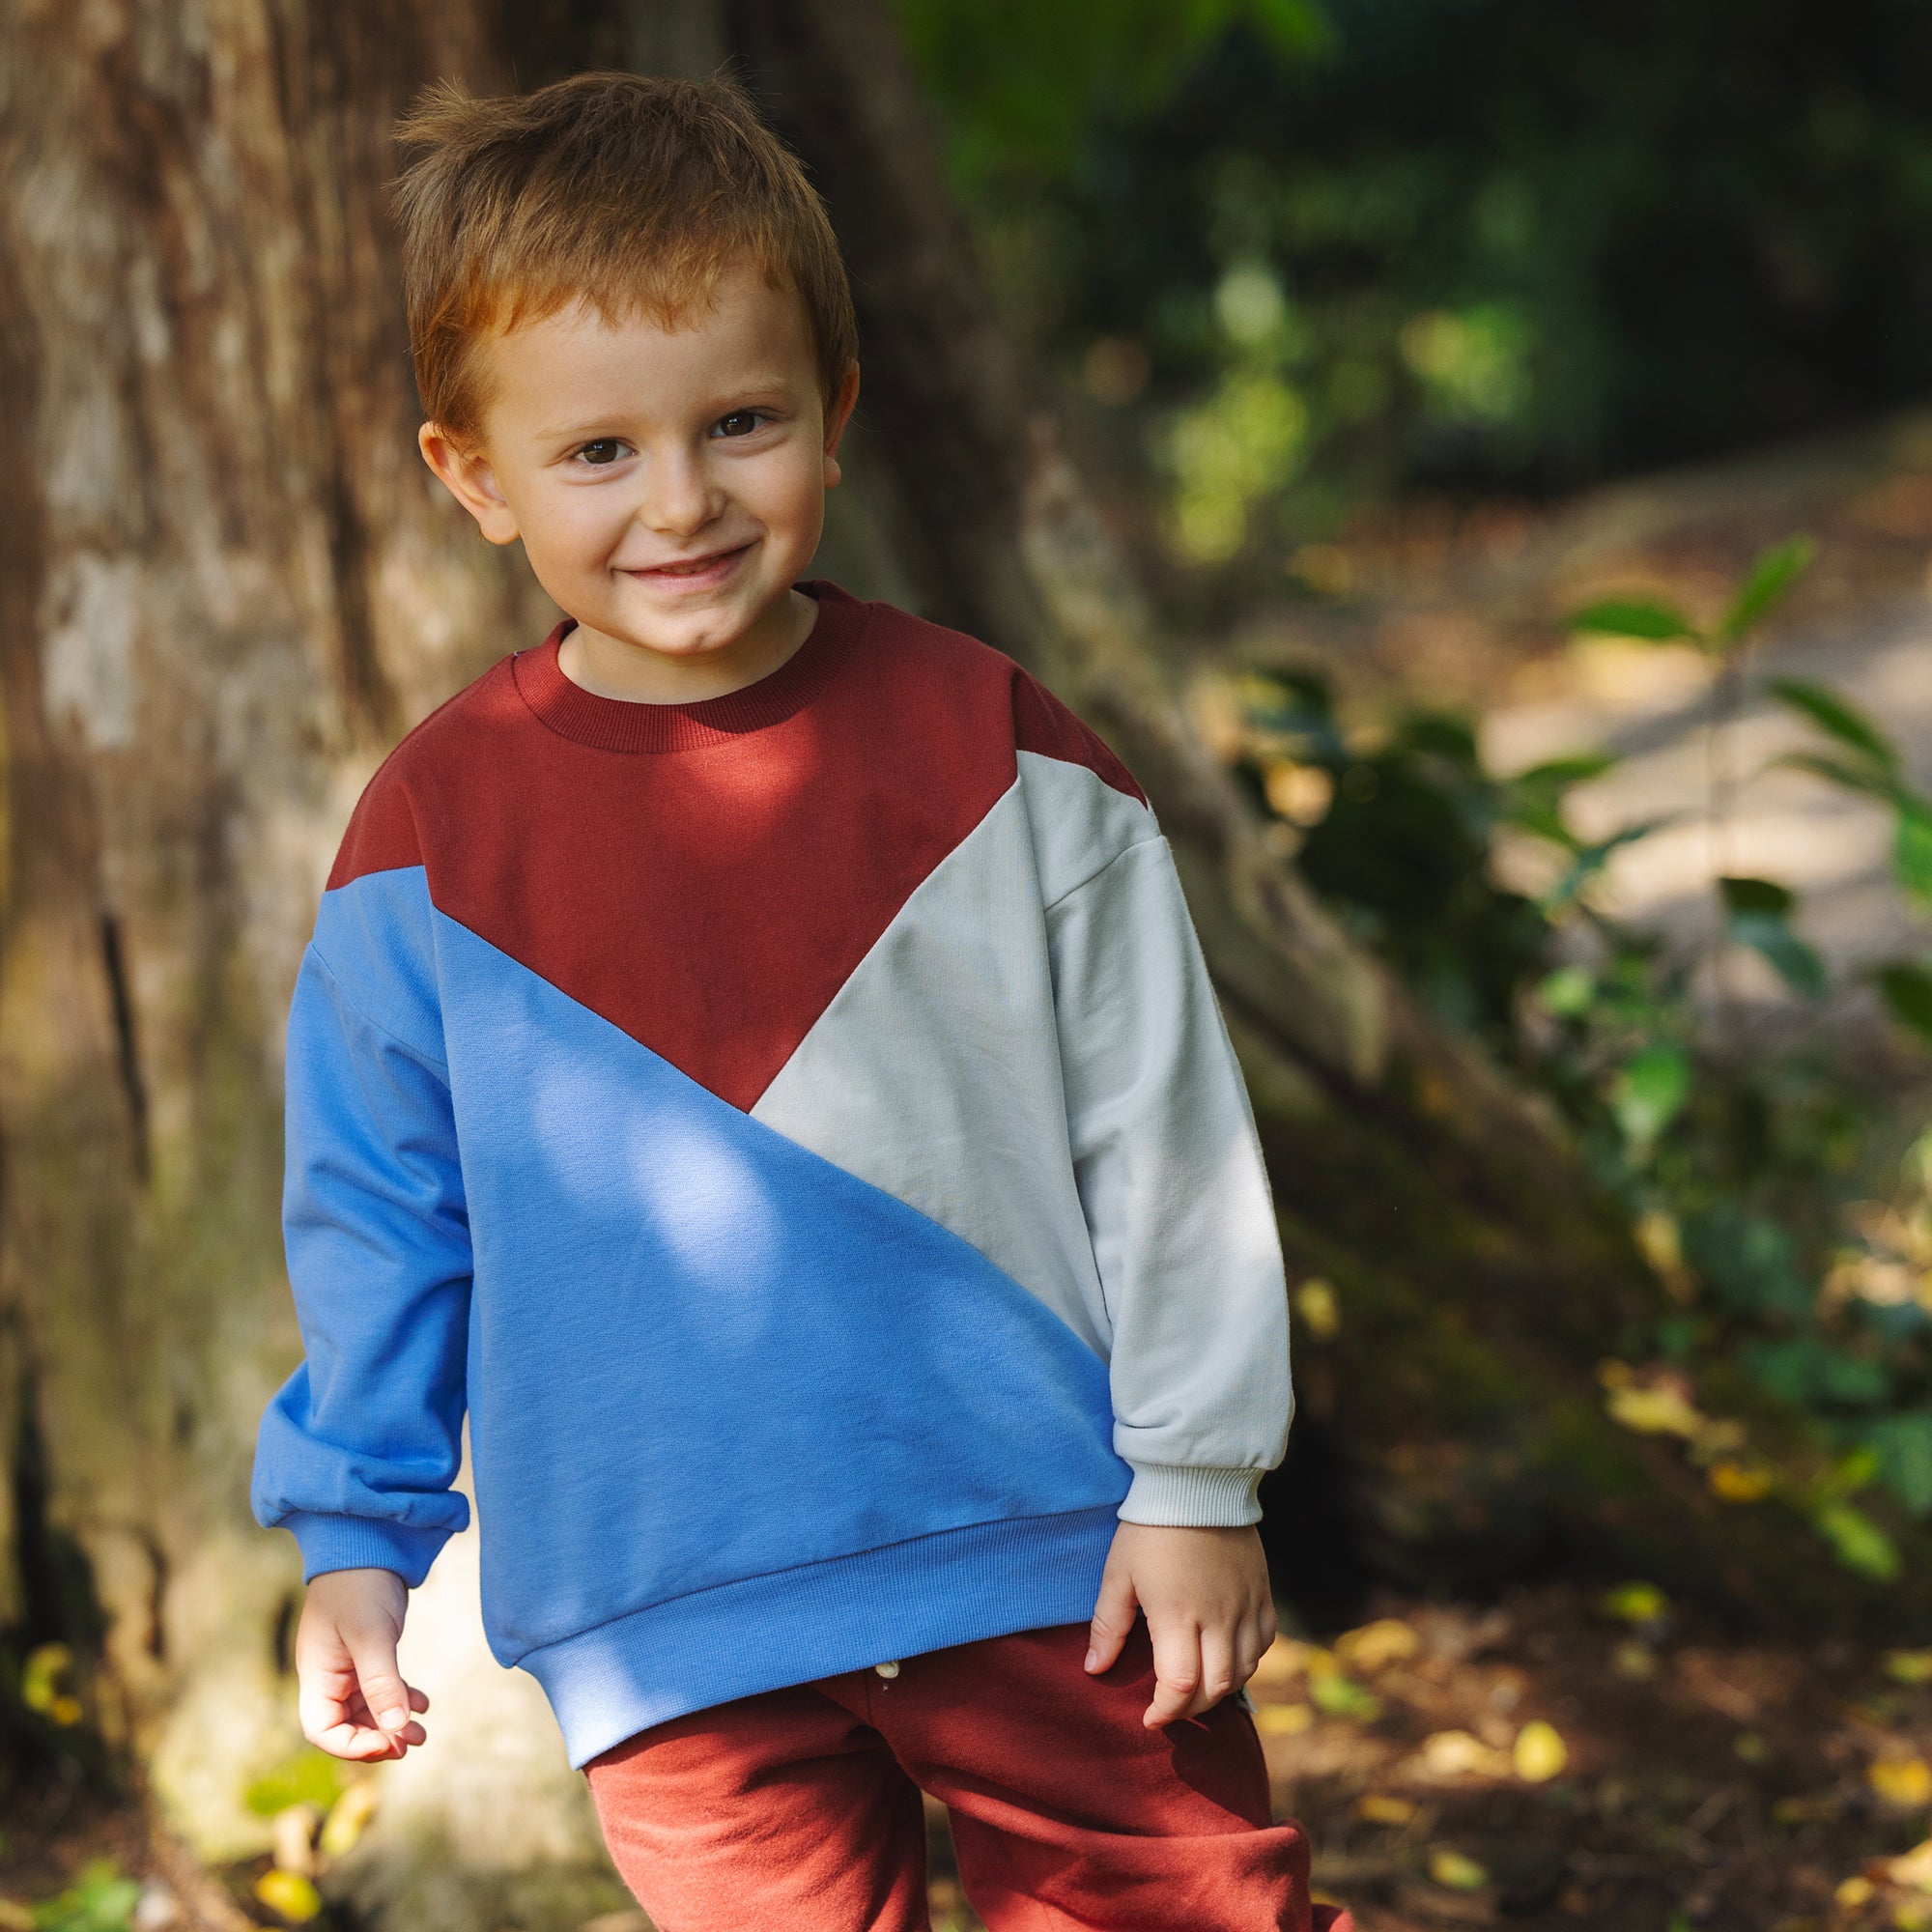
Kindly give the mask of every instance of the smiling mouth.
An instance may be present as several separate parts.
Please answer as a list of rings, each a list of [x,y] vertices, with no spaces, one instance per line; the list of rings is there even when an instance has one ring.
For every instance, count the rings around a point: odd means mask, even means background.
[[[699,557],[631,570],[627,574],[638,578],[669,581],[686,581],[723,575],[753,547],[749,543],[711,553]]]

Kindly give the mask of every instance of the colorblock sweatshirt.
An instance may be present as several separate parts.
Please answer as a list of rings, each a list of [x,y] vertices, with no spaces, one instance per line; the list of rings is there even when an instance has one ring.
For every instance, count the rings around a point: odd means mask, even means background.
[[[1250,1113],[1168,851],[1137,784],[1106,747],[1016,665],[975,640],[815,582],[816,627],[778,672],[728,696],[673,707],[616,702],[571,684],[550,640],[504,660],[421,724],[377,773],[350,823],[298,977],[288,1032],[285,1238],[306,1357],[264,1416],[253,1491],[258,1519],[297,1534],[308,1573],[386,1566],[414,1586],[469,1510],[453,1486],[468,1416],[491,1646],[543,1683],[578,1765],[651,1724],[728,1699],[947,1645],[1090,1617],[1115,1520],[1207,1526],[1253,1521],[1258,1479],[1282,1457],[1291,1407],[1283,1267]]]

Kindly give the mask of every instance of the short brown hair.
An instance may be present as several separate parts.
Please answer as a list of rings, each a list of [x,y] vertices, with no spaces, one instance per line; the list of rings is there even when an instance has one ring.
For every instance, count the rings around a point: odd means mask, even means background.
[[[857,355],[857,332],[849,285],[828,216],[801,163],[761,121],[745,88],[724,75],[698,82],[596,71],[577,75],[526,96],[473,99],[450,82],[429,89],[397,129],[400,143],[417,152],[394,186],[410,330],[418,391],[427,417],[459,438],[477,433],[484,404],[473,349],[490,332],[542,318],[582,298],[609,320],[639,311],[668,326],[708,298],[723,266],[748,254],[776,286],[789,286],[801,298],[828,408]]]

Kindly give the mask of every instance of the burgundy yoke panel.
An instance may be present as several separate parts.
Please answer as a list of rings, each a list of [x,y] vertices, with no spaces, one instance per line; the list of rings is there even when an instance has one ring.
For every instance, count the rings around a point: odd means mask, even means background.
[[[1014,745],[1080,763],[1137,798],[1134,782],[1104,746],[1009,659],[971,639],[820,584],[821,613],[811,638],[778,673],[728,697],[682,706],[642,706],[598,697],[569,683],[555,663],[559,632],[539,648],[499,664],[404,740],[359,805],[329,885],[383,868],[423,863],[436,906],[733,1104],[749,1110],[912,893],[1015,781]]]

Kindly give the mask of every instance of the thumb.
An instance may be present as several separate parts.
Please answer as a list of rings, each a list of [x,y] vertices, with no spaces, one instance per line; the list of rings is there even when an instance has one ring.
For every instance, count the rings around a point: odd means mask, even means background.
[[[355,1667],[358,1689],[372,1718],[383,1730],[393,1735],[403,1732],[412,1722],[412,1693],[399,1672],[395,1634],[384,1627],[343,1631],[343,1639]]]
[[[1132,1629],[1139,1601],[1128,1567],[1111,1552],[1105,1565],[1090,1633],[1090,1647],[1085,1662],[1085,1669],[1094,1675],[1106,1671],[1117,1662]]]

